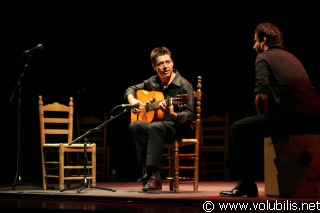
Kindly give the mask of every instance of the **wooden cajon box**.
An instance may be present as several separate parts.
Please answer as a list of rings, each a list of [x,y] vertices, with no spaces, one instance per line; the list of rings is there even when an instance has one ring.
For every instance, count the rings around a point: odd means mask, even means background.
[[[276,137],[269,137],[264,139],[264,170],[265,192],[265,196],[280,197],[319,197],[320,183],[320,135],[313,135],[305,134],[303,135],[287,135]]]

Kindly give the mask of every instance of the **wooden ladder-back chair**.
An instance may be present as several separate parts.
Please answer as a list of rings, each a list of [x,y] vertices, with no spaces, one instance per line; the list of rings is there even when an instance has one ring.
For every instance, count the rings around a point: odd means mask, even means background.
[[[110,181],[110,151],[109,147],[107,143],[107,124],[105,123],[107,120],[107,114],[102,112],[101,116],[94,115],[90,115],[82,116],[78,113],[76,113],[77,133],[78,137],[82,135],[91,130],[91,133],[87,136],[87,140],[91,143],[96,143],[96,155],[97,155],[96,159],[97,163],[96,165],[97,173],[96,171],[97,176],[97,180],[106,181]]]
[[[197,81],[197,88],[194,92],[195,104],[195,112],[196,118],[194,122],[195,129],[194,138],[185,138],[169,143],[165,143],[164,148],[164,163],[162,167],[163,172],[167,170],[169,174],[163,182],[169,182],[170,191],[179,192],[179,185],[182,183],[193,183],[193,191],[198,192],[199,168],[199,147],[201,136],[201,115],[202,93],[202,76],[198,76]],[[186,171],[186,175],[182,173]]]
[[[91,153],[90,157],[91,165],[86,165],[87,171],[90,171],[90,174],[85,173],[88,181],[91,181],[92,187],[96,185],[96,144],[88,144],[79,142],[73,143],[73,130],[74,110],[73,99],[71,96],[68,105],[67,105],[56,102],[44,105],[42,97],[40,94],[38,105],[39,103],[40,134],[42,167],[43,189],[46,190],[47,188],[48,179],[57,179],[59,183],[59,189],[62,191],[65,187],[65,183],[69,188],[72,180],[79,180],[79,182],[84,179],[84,173],[77,176],[75,172],[82,168],[84,172],[84,165],[77,165],[71,164],[72,153],[84,153],[86,145],[86,148],[87,153]]]
[[[229,114],[226,110],[224,115],[215,115],[207,116],[202,118],[202,127],[200,147],[200,156],[199,169],[200,177],[204,180],[229,180],[229,171],[227,167],[227,154],[228,146],[229,124]]]

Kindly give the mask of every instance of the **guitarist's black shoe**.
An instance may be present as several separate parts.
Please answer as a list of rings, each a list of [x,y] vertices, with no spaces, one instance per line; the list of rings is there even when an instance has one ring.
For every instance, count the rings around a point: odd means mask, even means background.
[[[144,192],[158,190],[162,190],[162,185],[161,181],[156,179],[155,177],[151,177],[148,181],[143,187],[142,189]]]
[[[229,191],[224,191],[220,192],[220,196],[227,197],[241,197],[246,195],[248,197],[257,197],[259,196],[258,191],[257,185],[254,183],[247,184],[245,183],[239,182],[236,187],[233,189]]]
[[[137,182],[144,182],[150,179],[151,175],[148,175],[147,169],[144,169],[143,172],[142,177],[137,180]]]
[[[143,171],[143,173],[142,177],[137,180],[137,182],[143,182],[143,184],[144,186],[151,177],[152,172],[150,170],[149,173],[147,168],[146,167]]]

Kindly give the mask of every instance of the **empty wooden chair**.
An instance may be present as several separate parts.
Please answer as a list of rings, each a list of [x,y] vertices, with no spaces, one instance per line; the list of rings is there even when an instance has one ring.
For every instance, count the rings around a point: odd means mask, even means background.
[[[107,126],[105,122],[107,121],[107,117],[106,113],[102,113],[101,116],[91,115],[82,116],[78,113],[76,113],[77,133],[78,137],[84,134],[89,131],[92,132],[86,136],[87,140],[91,143],[96,143],[96,153],[97,157],[96,162],[97,160],[96,168],[97,180],[106,181],[110,181],[110,156],[109,152],[110,149],[107,143]]]
[[[84,179],[84,175],[86,174],[86,180],[91,182],[92,186],[96,186],[96,143],[88,144],[80,142],[74,143],[72,145],[73,137],[73,130],[74,110],[73,99],[71,96],[68,104],[64,104],[57,102],[46,104],[43,103],[42,97],[40,94],[38,103],[39,105],[40,131],[42,172],[43,182],[43,189],[47,190],[48,179],[57,179],[59,184],[59,189],[62,190],[65,188],[67,181],[70,185],[72,180],[79,180],[79,182]],[[88,154],[88,158],[90,158],[91,165],[75,165],[71,163],[72,153],[84,153],[85,150]],[[77,174],[74,170],[84,169],[85,166],[86,166],[88,173]]]
[[[204,180],[229,180],[229,171],[227,167],[227,155],[228,145],[229,123],[229,114],[227,110],[224,115],[215,115],[207,116],[202,118],[202,126],[200,148],[199,146],[200,154],[200,159],[199,166],[201,178]]]

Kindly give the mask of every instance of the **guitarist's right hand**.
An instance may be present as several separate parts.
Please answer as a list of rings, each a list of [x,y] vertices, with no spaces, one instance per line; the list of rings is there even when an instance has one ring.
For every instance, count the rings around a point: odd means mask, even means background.
[[[133,96],[135,95],[129,94],[127,97],[128,102],[130,105],[134,105],[138,103],[139,104],[139,108],[133,107],[131,109],[132,113],[136,114],[140,112],[141,112],[141,104],[144,104]]]
[[[145,105],[144,103],[139,100],[135,98],[132,98],[129,103],[132,105],[136,105],[137,103],[139,104],[139,108],[134,107],[132,108],[131,109],[134,114],[136,114],[140,113],[143,109]]]

